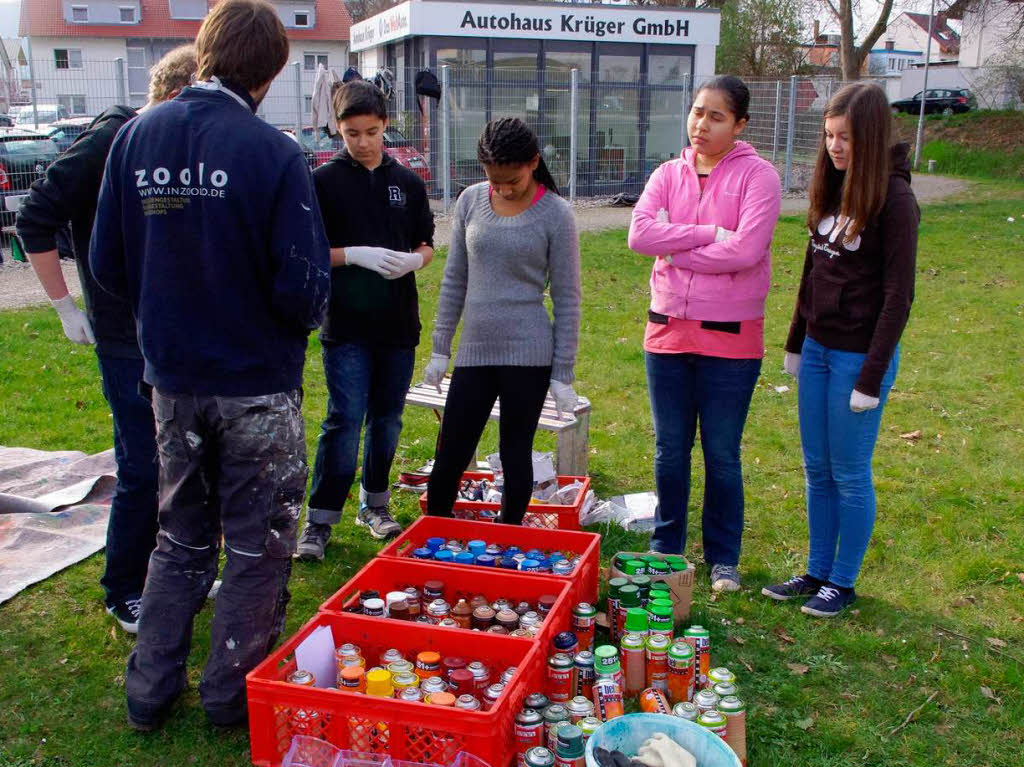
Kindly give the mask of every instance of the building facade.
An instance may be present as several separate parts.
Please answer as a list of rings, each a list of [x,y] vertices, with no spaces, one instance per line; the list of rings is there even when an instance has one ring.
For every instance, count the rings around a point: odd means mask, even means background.
[[[406,115],[405,134],[418,143],[436,171],[439,158],[440,115],[437,102],[417,104],[413,83],[416,71],[429,69],[448,85],[452,170],[462,184],[479,179],[475,142],[487,121],[503,115],[521,116],[536,131],[557,181],[567,179],[573,119],[572,86],[575,69],[577,174],[584,182],[583,195],[640,188],[655,165],[678,155],[684,141],[683,120],[691,87],[713,75],[719,32],[719,12],[676,8],[545,3],[461,2],[454,0],[418,0],[401,4],[351,27],[351,48],[365,77],[386,68],[394,81],[394,113]]]
[[[20,34],[28,40],[26,53],[31,63],[31,82],[37,104],[61,104],[73,115],[95,115],[116,102],[138,107],[146,102],[150,68],[170,49],[193,40],[212,3],[207,0],[22,0]],[[342,72],[348,64],[348,40],[350,19],[342,0],[272,0],[291,39],[289,65],[276,80],[259,113],[272,124],[295,126],[300,111],[308,112],[317,62]]]

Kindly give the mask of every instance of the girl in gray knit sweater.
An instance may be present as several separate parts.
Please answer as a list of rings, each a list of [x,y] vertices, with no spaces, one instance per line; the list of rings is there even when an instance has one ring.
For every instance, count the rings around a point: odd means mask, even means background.
[[[532,442],[549,387],[560,413],[572,414],[578,398],[572,388],[580,322],[580,265],[578,237],[573,212],[562,198],[539,152],[536,135],[518,118],[491,120],[478,143],[478,156],[489,181],[464,190],[455,207],[450,245],[440,293],[431,359],[423,375],[426,383],[439,386],[447,370],[456,327],[462,317],[462,329],[433,469],[428,487],[428,515],[451,516],[461,476],[470,461],[496,399],[500,398],[499,448],[505,480],[501,522],[521,524],[532,492]],[[544,290],[549,285],[554,321],[544,307]]]

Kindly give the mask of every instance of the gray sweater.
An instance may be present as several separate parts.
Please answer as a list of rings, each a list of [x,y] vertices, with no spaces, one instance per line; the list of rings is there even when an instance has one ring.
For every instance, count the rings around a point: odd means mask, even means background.
[[[463,326],[455,362],[455,366],[552,366],[552,379],[565,383],[573,382],[580,321],[580,264],[578,235],[571,206],[557,195],[549,192],[523,213],[512,217],[495,214],[491,206],[486,182],[467,188],[456,202],[449,249],[441,288],[432,351],[448,357],[459,319],[463,315]],[[549,281],[553,310],[553,323],[544,306],[544,289]]]

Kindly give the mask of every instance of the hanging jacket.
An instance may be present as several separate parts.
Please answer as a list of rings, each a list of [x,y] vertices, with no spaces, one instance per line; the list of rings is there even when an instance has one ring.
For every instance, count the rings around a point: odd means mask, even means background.
[[[745,142],[739,141],[709,174],[703,194],[700,189],[693,147],[687,147],[680,158],[663,164],[654,170],[633,212],[628,239],[629,248],[642,254],[658,257],[653,267],[651,281],[651,311],[682,319],[729,322],[757,319],[764,316],[764,305],[770,281],[770,244],[781,206],[781,183],[776,169]],[[715,243],[716,227],[735,232],[727,240]],[[667,209],[670,223],[657,222],[658,209]]]

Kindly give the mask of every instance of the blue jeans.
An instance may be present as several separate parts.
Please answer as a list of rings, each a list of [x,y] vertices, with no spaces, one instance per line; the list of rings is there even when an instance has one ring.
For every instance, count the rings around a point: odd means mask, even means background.
[[[366,421],[361,500],[370,506],[384,506],[388,502],[389,476],[402,426],[402,414],[415,363],[415,349],[348,343],[323,347],[323,358],[329,398],[315,460],[308,516],[310,522],[322,524],[338,523],[357,469],[360,432]]]
[[[704,556],[708,564],[738,565],[742,536],[744,505],[740,442],[754,388],[761,369],[761,359],[737,360],[691,354],[661,354],[648,352],[645,356],[656,442],[654,467],[658,504],[651,548],[662,553],[682,553],[686,543],[688,502],[690,492],[691,456],[698,420],[706,473],[702,523]]]
[[[809,545],[808,574],[843,587],[853,587],[869,542],[875,520],[876,502],[871,470],[871,462],[885,402],[897,374],[899,353],[898,347],[882,380],[879,407],[858,414],[850,410],[849,401],[865,359],[865,354],[830,349],[807,337],[802,348],[798,390],[799,425],[805,465]]]
[[[107,604],[140,597],[145,582],[149,558],[156,544],[158,492],[158,467],[153,410],[150,401],[140,394],[139,387],[143,373],[143,359],[126,359],[97,355],[101,377],[103,393],[111,409],[115,458],[117,466],[117,482],[112,500],[106,539],[106,564],[101,580]]]

